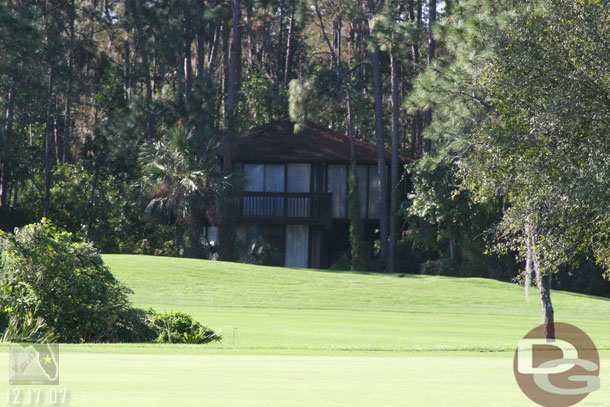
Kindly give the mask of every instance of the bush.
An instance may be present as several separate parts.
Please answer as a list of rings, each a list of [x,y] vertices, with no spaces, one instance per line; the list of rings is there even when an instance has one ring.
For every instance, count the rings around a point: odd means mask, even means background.
[[[58,231],[49,221],[43,219],[42,223],[32,224],[16,230],[14,235],[0,232],[0,341],[11,341],[16,340],[29,342],[54,341],[78,343],[83,342],[138,342],[205,343],[220,340],[220,336],[210,329],[193,320],[189,315],[180,313],[157,314],[152,310],[143,310],[132,307],[127,298],[131,291],[118,282],[103,263],[100,255],[90,243],[75,241],[70,233]]]
[[[281,253],[275,248],[270,244],[265,242],[261,236],[250,248],[249,263],[254,264],[266,266],[281,266],[284,264],[282,262],[283,258]]]
[[[352,263],[350,259],[347,255],[342,255],[339,259],[330,266],[330,270],[337,271],[347,271],[351,269],[351,265]]]
[[[12,342],[16,341],[23,342],[34,342],[43,343],[52,342],[56,339],[54,335],[47,325],[43,322],[41,318],[33,319],[29,319],[21,322],[17,316],[10,317],[6,327],[2,330],[0,330],[0,342]]]
[[[246,234],[243,238],[236,238],[234,244],[235,248],[238,252],[238,262],[241,263],[268,266],[283,266],[283,255],[279,250],[266,241],[258,227],[247,227]],[[212,246],[208,245],[208,249]]]
[[[28,321],[36,319],[60,341],[67,342],[93,342],[118,340],[118,321],[130,307],[126,296],[131,292],[114,278],[91,243],[73,242],[71,233],[60,232],[48,221],[43,219],[41,223],[29,225],[15,231],[15,235],[3,233],[0,237],[0,247],[2,254],[0,264],[0,306],[23,327]]]
[[[158,336],[158,332],[150,325],[151,316],[154,312],[151,310],[145,310],[137,308],[129,308],[120,313],[117,323],[116,329],[117,333],[117,339],[121,342],[128,342],[132,343],[139,342],[153,342]]]
[[[179,312],[174,312],[158,314],[149,309],[149,325],[157,334],[155,341],[165,343],[176,343],[203,344],[222,340],[221,336],[211,329],[193,320],[191,316],[187,314]]]

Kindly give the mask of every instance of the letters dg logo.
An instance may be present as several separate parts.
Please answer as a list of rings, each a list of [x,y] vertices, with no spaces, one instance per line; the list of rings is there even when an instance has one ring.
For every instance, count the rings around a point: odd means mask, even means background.
[[[600,365],[598,352],[592,340],[581,329],[566,323],[555,323],[555,340],[544,340],[544,325],[540,325],[529,332],[519,343],[513,362],[514,373],[518,384],[522,391],[533,401],[545,407],[564,407],[571,406],[582,400],[591,392],[600,389],[600,381],[599,377]]]

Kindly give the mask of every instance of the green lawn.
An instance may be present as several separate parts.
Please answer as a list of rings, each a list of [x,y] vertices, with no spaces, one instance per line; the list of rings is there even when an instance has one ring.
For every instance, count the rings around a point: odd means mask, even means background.
[[[262,267],[219,262],[139,256],[104,256],[105,260],[117,278],[134,290],[133,303],[142,307],[150,306],[161,311],[187,311],[202,322],[222,331],[225,338],[222,344],[207,347],[247,349],[263,352],[281,350],[292,350],[297,353],[313,350],[360,351],[463,350],[513,350],[520,337],[541,321],[540,303],[534,288],[528,305],[522,287],[486,279],[464,279],[408,275],[404,276]],[[601,349],[610,349],[610,300],[554,291],[552,295],[557,320],[576,324],[587,332]]]
[[[540,306],[535,289],[528,305],[523,289],[510,284],[480,279],[462,279],[424,276],[403,276],[258,267],[228,263],[154,257],[108,255],[103,258],[118,279],[134,290],[132,300],[136,306],[189,312],[202,322],[223,332],[223,343],[200,346],[182,345],[61,345],[61,387],[68,390],[69,405],[112,406],[361,406],[532,406],[516,385],[512,375],[512,357],[517,341],[540,321]],[[602,389],[586,398],[582,405],[610,406],[610,376],[604,372],[610,361],[610,300],[560,292],[552,292],[557,320],[575,324],[587,332],[602,351]],[[0,358],[0,375],[7,371],[7,358]],[[8,383],[0,376],[0,384]]]

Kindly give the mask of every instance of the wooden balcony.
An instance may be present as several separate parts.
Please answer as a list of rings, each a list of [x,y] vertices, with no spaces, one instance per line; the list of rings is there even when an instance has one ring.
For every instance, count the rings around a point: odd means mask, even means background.
[[[246,192],[242,200],[240,210],[240,216],[242,220],[249,220],[258,222],[292,224],[329,224],[331,220],[331,193],[297,193],[253,192]]]

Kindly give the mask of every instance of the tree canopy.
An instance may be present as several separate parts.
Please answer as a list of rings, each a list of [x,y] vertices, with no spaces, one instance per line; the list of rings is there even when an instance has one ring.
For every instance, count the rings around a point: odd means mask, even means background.
[[[196,247],[204,224],[221,225],[220,238],[227,247],[235,243],[236,194],[243,182],[230,166],[235,133],[290,116],[299,125],[310,121],[377,145],[381,169],[385,160],[384,148],[392,151],[388,181],[379,189],[382,212],[375,248],[377,267],[387,271],[437,273],[527,280],[526,263],[543,275],[554,274],[553,286],[607,295],[610,287],[602,278],[610,267],[610,140],[609,9],[603,1],[463,0],[355,1],[231,0],[96,1],[68,0],[51,3],[34,0],[0,1],[0,229],[9,230],[47,216],[76,235],[93,241],[104,252],[207,256]],[[411,158],[404,181],[410,185],[409,199],[398,198],[399,157]],[[352,209],[352,253],[359,253],[360,219]],[[357,268],[369,267],[354,255]],[[231,253],[224,258],[244,257]]]

